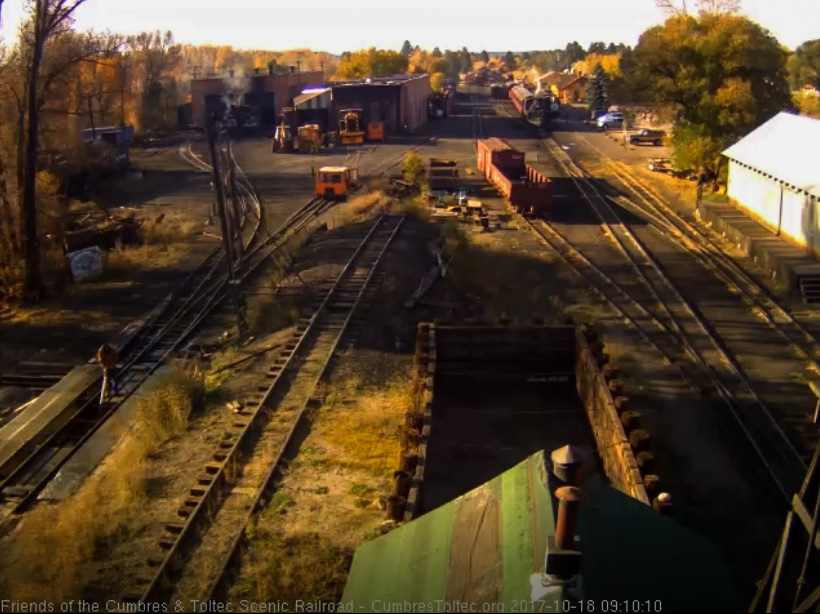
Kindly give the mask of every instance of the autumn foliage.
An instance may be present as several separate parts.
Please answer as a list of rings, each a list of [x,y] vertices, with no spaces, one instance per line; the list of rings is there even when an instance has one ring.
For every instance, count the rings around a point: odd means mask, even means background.
[[[335,80],[355,80],[370,77],[385,77],[398,74],[406,73],[409,63],[408,57],[393,50],[380,50],[373,47],[366,50],[343,54],[335,76]]]
[[[670,108],[676,121],[673,142],[678,163],[687,167],[704,168],[718,174],[723,149],[780,111],[792,107],[785,67],[788,55],[773,36],[759,25],[742,16],[731,14],[701,14],[698,18],[686,15],[671,17],[662,25],[651,28],[643,34],[626,64],[621,67],[627,75],[636,94],[645,93],[645,102]]]

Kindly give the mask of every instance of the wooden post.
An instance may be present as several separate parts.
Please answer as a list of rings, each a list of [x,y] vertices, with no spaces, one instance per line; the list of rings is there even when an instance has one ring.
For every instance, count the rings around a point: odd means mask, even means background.
[[[817,425],[820,420],[820,381],[816,380],[810,380],[808,384],[811,390],[815,395],[817,399],[813,418],[813,422]]]

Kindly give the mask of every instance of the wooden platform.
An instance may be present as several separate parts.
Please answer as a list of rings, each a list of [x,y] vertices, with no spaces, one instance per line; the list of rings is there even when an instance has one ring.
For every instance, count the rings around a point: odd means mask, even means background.
[[[0,429],[0,479],[4,478],[19,462],[34,452],[42,442],[66,424],[88,394],[96,394],[102,375],[100,367],[95,364],[87,364],[76,367],[58,382],[46,390],[23,411],[12,419]]]
[[[44,391],[25,409],[0,428],[0,480],[4,479],[22,461],[35,451],[53,434],[63,428],[83,402],[92,395],[98,395],[103,373],[93,356],[87,363],[74,368],[55,384]],[[130,323],[117,334],[109,344],[121,353],[126,352],[143,327],[155,319],[168,304],[171,296],[167,296],[145,316]]]
[[[772,277],[785,285],[790,291],[800,288],[801,279],[811,279],[820,276],[820,262],[806,250],[790,242],[782,236],[777,236],[770,230],[731,204],[702,201],[698,206],[698,215],[705,222],[711,225],[714,229],[740,248],[745,254],[769,271]]]

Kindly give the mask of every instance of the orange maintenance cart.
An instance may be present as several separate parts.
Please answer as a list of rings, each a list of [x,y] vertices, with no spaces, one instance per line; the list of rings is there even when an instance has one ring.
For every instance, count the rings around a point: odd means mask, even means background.
[[[328,199],[344,199],[347,195],[349,191],[358,185],[358,172],[357,168],[342,166],[336,167],[329,166],[320,168],[316,176],[316,195]]]

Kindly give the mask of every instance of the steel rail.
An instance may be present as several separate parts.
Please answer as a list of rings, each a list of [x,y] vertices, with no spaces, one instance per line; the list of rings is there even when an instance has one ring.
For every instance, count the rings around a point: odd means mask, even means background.
[[[240,548],[247,538],[247,528],[261,509],[269,502],[266,498],[270,493],[274,478],[281,466],[283,459],[291,444],[293,436],[314,399],[315,390],[325,379],[329,372],[329,368],[343,336],[346,332],[355,312],[368,288],[376,270],[393,239],[398,232],[405,218],[401,217],[384,244],[361,287],[341,327],[338,332],[306,399],[291,426],[285,440],[280,447],[273,464],[266,474],[250,506],[248,513],[236,535],[231,542],[229,549],[220,566],[217,576],[208,588],[206,602],[221,597],[227,590],[231,572],[236,574],[241,568]]]
[[[219,465],[211,474],[210,483],[191,490],[192,504],[183,526],[174,526],[173,539],[152,577],[147,582],[137,581],[146,588],[123,595],[122,602],[156,601],[168,595],[170,579],[179,570],[175,569],[180,563],[180,551],[194,536],[194,527],[205,520],[204,510],[211,510],[223,487],[228,467],[233,469],[244,464],[239,454],[260,418],[265,415],[265,404],[287,376],[292,376],[290,370],[307,337],[315,332],[317,323],[345,278],[355,265],[359,256],[365,248],[385,217],[381,216],[371,227],[362,241],[358,243],[354,252],[317,309],[306,323],[297,325],[297,339],[285,351],[286,357],[272,368],[273,381],[266,387],[258,400],[250,401],[245,405],[256,408],[246,413],[236,425],[239,430],[231,440],[220,444],[222,451],[213,456]]]
[[[200,266],[186,278],[181,289],[172,295],[162,312],[145,324],[142,329],[121,351],[126,361],[119,369],[120,393],[100,411],[96,395],[92,395],[75,411],[64,426],[47,437],[0,482],[0,499],[6,505],[0,505],[0,531],[6,528],[10,522],[36,502],[36,498],[61,468],[88,440],[110,416],[114,413],[190,334],[196,326],[187,326],[180,330],[180,323],[203,299],[217,295],[220,284],[207,288],[223,260],[222,249],[217,249],[210,253]],[[210,165],[196,159],[191,152],[191,158],[182,157],[196,166],[205,165],[210,169]],[[194,314],[193,321],[199,324],[207,314]],[[255,236],[261,222],[259,214],[251,236]],[[24,488],[26,492],[21,496],[13,492],[15,487]],[[261,205],[253,192],[256,209],[261,213]],[[166,339],[170,336],[174,337],[168,346]],[[156,350],[161,342],[167,345]],[[247,216],[241,221],[244,228]]]
[[[742,296],[747,304],[774,330],[784,338],[798,357],[807,361],[816,372],[820,374],[820,343],[786,308],[781,305],[768,289],[755,280],[719,247],[711,238],[672,209],[639,179],[627,171],[612,163],[608,165],[623,184],[646,204],[646,208],[629,201],[640,214],[652,217],[654,228],[665,236],[674,240],[695,257],[731,289]],[[794,330],[789,331],[784,328],[788,325]]]
[[[583,172],[551,139],[543,139],[555,159],[567,171],[574,183],[626,258],[630,262],[663,307],[677,335],[687,352],[713,383],[773,481],[784,497],[788,500],[793,489],[790,484],[801,467],[805,470],[805,463],[769,410],[758,397],[733,357],[731,357],[710,327],[672,283],[654,258],[647,253],[643,245]],[[717,371],[706,360],[693,344],[670,304],[669,299],[661,298],[658,292],[659,285],[665,285],[679,306],[683,307],[686,316],[695,322],[712,345],[724,364],[729,366],[729,376],[734,377],[750,396],[761,412],[771,430],[777,434],[777,441],[761,441],[759,425],[751,425],[752,420],[747,412],[741,412],[734,395]],[[632,243],[644,262],[639,263],[636,256],[629,251],[621,236]],[[656,278],[653,284],[645,274],[647,270],[653,271]],[[589,193],[582,185],[590,187]],[[751,432],[758,431],[758,437]]]
[[[791,483],[805,471],[805,463],[769,410],[758,397],[737,363],[725,349],[711,328],[683,297],[671,282],[654,259],[648,255],[639,241],[581,169],[550,137],[543,140],[555,159],[567,172],[582,194],[623,252],[625,247],[605,219],[605,212],[594,206],[586,191],[581,188],[580,183],[586,183],[606,208],[606,212],[616,220],[615,224],[638,250],[660,278],[661,282],[675,295],[675,299],[695,321],[717,352],[721,360],[721,367],[728,366],[730,373],[746,391],[758,408],[767,426],[764,430],[760,424],[751,425],[753,418],[746,413],[741,412],[734,395],[717,370],[706,362],[702,355],[695,349],[666,302],[662,303],[679,333],[679,338],[690,356],[708,377],[740,427],[768,475],[787,501],[793,489]],[[649,284],[633,257],[626,258]],[[761,430],[775,433],[775,438],[764,436]],[[500,112],[511,117],[502,106]],[[775,469],[772,463],[780,463],[780,467]],[[769,452],[764,452],[760,447],[767,447]],[[753,435],[751,430],[757,431],[758,435]]]

